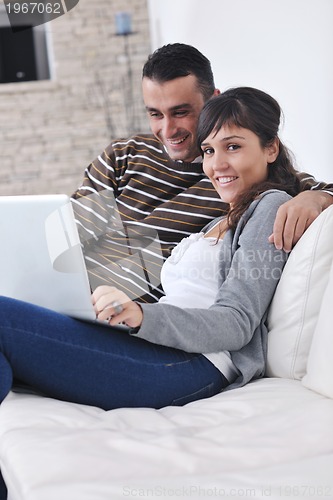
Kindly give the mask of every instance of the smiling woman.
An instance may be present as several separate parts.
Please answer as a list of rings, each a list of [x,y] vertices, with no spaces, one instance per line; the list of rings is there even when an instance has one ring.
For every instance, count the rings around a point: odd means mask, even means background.
[[[241,193],[250,188],[253,184],[262,182],[267,178],[268,172],[268,165],[276,160],[279,149],[278,141],[276,137],[268,146],[262,147],[258,137],[255,133],[250,130],[232,125],[223,125],[218,132],[212,132],[201,146],[204,157],[204,171],[211,181],[222,200],[228,203],[232,206]]]
[[[218,96],[214,97],[205,104],[199,119],[197,140],[204,156],[203,168],[206,174],[211,180],[216,190],[222,199],[231,205],[232,210],[229,212],[228,219],[231,228],[235,226],[243,212],[258,195],[268,189],[282,189],[293,197],[300,192],[300,184],[296,171],[293,166],[289,152],[278,136],[281,112],[280,106],[274,98],[261,90],[248,87],[232,88]]]

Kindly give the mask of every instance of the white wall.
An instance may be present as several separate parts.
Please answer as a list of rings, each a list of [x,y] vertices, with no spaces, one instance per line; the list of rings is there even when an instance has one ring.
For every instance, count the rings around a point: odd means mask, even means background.
[[[152,50],[166,43],[182,42],[194,45],[210,59],[214,70],[216,86],[222,90],[231,86],[245,85],[257,87],[273,95],[279,102],[284,112],[285,122],[280,135],[296,156],[298,168],[313,174],[320,180],[333,181],[333,127],[332,123],[333,99],[333,0],[148,0],[151,28]]]

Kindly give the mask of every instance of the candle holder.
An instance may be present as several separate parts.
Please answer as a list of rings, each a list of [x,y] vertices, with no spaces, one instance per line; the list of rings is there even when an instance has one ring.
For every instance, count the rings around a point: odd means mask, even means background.
[[[127,12],[117,12],[115,15],[116,31],[116,35],[121,36],[125,36],[131,34],[132,34],[131,18],[131,14]]]
[[[116,36],[123,37],[124,41],[124,52],[126,60],[127,66],[127,75],[128,88],[127,103],[125,107],[126,116],[127,128],[129,132],[136,132],[137,130],[135,110],[134,94],[133,87],[133,76],[129,43],[129,37],[137,32],[132,31],[132,23],[131,14],[128,12],[118,12],[115,14]],[[125,93],[127,88],[125,85],[124,87]]]

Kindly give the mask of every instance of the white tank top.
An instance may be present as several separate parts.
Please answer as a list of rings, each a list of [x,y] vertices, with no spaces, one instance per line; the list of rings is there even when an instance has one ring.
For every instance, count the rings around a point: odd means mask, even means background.
[[[173,250],[170,256],[165,262],[161,271],[161,281],[165,294],[159,301],[161,303],[169,304],[184,308],[208,308],[214,303],[218,289],[219,257],[220,250],[223,240],[218,240],[216,243],[216,238],[204,237],[204,233],[196,233],[182,240]],[[235,380],[239,372],[233,364],[228,351],[222,351],[217,353],[204,354],[221,372],[227,379],[230,383]]]

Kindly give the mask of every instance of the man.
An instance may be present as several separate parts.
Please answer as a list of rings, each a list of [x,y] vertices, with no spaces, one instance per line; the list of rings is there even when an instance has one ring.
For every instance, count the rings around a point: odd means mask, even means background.
[[[113,141],[98,158],[87,168],[82,185],[73,195],[73,203],[85,248],[85,252],[92,289],[101,284],[114,284],[132,298],[150,302],[157,300],[163,292],[159,285],[159,272],[164,259],[181,239],[199,230],[229,207],[223,203],[202,170],[202,159],[196,140],[196,129],[199,114],[206,100],[220,92],[216,89],[209,60],[192,46],[177,43],[161,47],[149,57],[143,68],[142,90],[152,134],[140,134],[125,140]],[[281,207],[276,220],[271,240],[277,247],[289,251],[306,229],[322,210],[333,203],[333,185],[318,183],[309,175],[301,173],[303,193]]]

